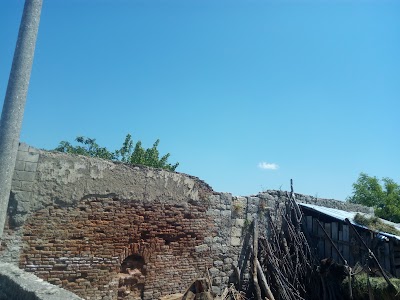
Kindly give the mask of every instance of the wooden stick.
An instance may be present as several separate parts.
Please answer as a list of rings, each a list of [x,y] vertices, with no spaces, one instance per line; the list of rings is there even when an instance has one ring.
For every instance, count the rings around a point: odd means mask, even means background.
[[[261,286],[262,286],[265,293],[267,297],[267,300],[275,300],[275,299],[271,291],[267,281],[260,264],[257,258],[257,265],[258,273],[261,279]]]
[[[347,265],[348,270],[347,268],[348,274],[348,279],[349,283],[348,284],[349,292],[349,296],[350,300],[353,300],[352,282],[352,272],[350,267],[348,266]]]
[[[390,287],[395,288],[394,284],[392,283],[384,271],[380,264],[375,255],[369,248],[361,237],[358,232],[354,227],[354,226],[347,217],[345,220],[345,221],[352,229],[356,236],[369,253],[370,257],[374,260],[383,276],[385,280]]]
[[[261,295],[261,291],[260,287],[258,283],[257,271],[258,251],[258,230],[257,217],[255,217],[253,222],[254,226],[253,239],[253,281],[256,292],[256,295],[258,300],[262,300]]]

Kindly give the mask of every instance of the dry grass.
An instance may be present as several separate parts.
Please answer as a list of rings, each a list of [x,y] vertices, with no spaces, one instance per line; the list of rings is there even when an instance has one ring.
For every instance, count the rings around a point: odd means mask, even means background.
[[[377,231],[389,233],[396,235],[400,235],[400,231],[398,230],[393,226],[385,223],[380,219],[377,217],[367,217],[361,214],[357,213],[354,218],[354,221],[359,224],[367,227],[372,230]]]

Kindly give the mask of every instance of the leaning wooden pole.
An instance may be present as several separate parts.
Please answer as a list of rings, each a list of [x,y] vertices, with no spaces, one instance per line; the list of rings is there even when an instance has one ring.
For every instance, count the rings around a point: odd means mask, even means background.
[[[24,110],[33,61],[42,5],[42,0],[26,0],[19,30],[15,51],[4,102],[0,123],[0,238],[2,237],[4,228],[12,180],[18,148]]]
[[[256,216],[254,220],[253,245],[253,281],[256,294],[258,300],[262,300],[260,287],[258,283],[257,269],[258,255],[258,227],[257,218]]]
[[[325,236],[337,253],[345,265],[348,266],[348,263],[346,259],[344,258],[342,254],[339,250],[336,245],[330,237],[323,226],[322,225],[319,220],[316,219],[317,224],[319,225],[325,235]]]
[[[271,291],[268,283],[264,274],[261,266],[258,260],[257,261],[257,267],[258,273],[261,279],[261,285],[263,288],[267,298],[267,300],[275,300],[275,299]]]
[[[345,220],[345,221],[353,231],[358,239],[364,247],[368,252],[369,256],[374,260],[388,285],[393,288],[395,288],[394,284],[391,282],[389,278],[386,274],[376,257],[374,253],[369,248],[361,237],[358,232],[354,227],[354,226],[347,217]]]

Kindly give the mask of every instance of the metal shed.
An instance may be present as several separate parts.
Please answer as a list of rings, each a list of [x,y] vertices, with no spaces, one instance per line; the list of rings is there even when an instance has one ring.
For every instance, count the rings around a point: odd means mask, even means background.
[[[332,257],[335,261],[339,261],[339,257],[336,251],[327,238],[322,229],[318,224],[317,219],[321,224],[327,233],[351,267],[358,263],[364,266],[367,262],[368,256],[368,251],[363,247],[353,231],[349,227],[345,221],[346,217],[353,224],[359,234],[366,244],[374,253],[379,262],[384,269],[396,277],[400,277],[400,236],[384,232],[373,231],[366,227],[355,222],[354,218],[357,212],[351,212],[309,204],[302,203],[298,203],[304,214],[305,221],[312,240],[312,244],[315,248],[316,254],[321,258]],[[382,219],[380,220],[400,230],[400,224],[393,223]],[[367,216],[372,215],[361,214]]]

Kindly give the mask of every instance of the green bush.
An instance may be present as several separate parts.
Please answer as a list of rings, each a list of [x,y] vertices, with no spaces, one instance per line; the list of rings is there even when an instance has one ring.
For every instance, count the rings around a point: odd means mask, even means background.
[[[370,286],[375,300],[400,300],[400,279],[394,278],[390,279],[393,284],[395,288],[390,287],[387,283],[383,277],[369,277]],[[363,272],[359,274],[354,276],[352,281],[352,285],[353,299],[362,300],[369,300],[368,275]],[[346,295],[346,298],[348,298],[348,277],[342,283],[342,289]]]
[[[160,155],[158,150],[159,140],[156,141],[151,148],[143,148],[141,141],[138,141],[134,148],[132,138],[130,134],[128,134],[121,148],[112,152],[105,147],[101,147],[97,144],[95,139],[80,136],[75,139],[78,145],[73,145],[66,141],[61,141],[58,147],[53,150],[66,153],[83,155],[92,157],[96,157],[104,159],[121,161],[126,163],[142,165],[174,171],[178,167],[179,163],[171,164],[167,162],[171,154],[168,153],[160,158]]]

